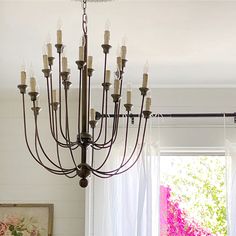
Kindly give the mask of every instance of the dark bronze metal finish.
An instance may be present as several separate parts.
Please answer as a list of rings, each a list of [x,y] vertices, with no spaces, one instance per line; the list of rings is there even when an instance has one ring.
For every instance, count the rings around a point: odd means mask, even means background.
[[[111,83],[107,82],[103,83],[102,82],[102,86],[103,86],[105,90],[109,90],[109,89],[111,85]]]
[[[83,69],[84,65],[85,65],[85,61],[83,61],[77,60],[76,63],[78,67],[79,70]]]
[[[148,111],[144,110],[143,113],[145,119],[149,119],[152,112],[150,111]]]
[[[19,89],[21,94],[25,94],[26,92],[27,85],[23,84],[21,84],[17,86]]]
[[[79,75],[77,93],[78,104],[77,111],[77,122],[76,133],[73,138],[70,128],[70,116],[69,89],[71,84],[69,72],[62,72],[62,55],[64,48],[64,44],[55,44],[58,55],[58,70],[56,73],[57,78],[58,94],[54,92],[55,79],[53,76],[52,66],[54,63],[54,57],[48,57],[49,69],[43,69],[44,77],[46,77],[48,107],[49,125],[52,138],[56,144],[56,157],[49,156],[44,149],[40,137],[40,131],[38,128],[38,115],[41,107],[35,106],[39,92],[28,92],[33,102],[33,108],[35,127],[34,141],[35,143],[33,147],[28,143],[26,119],[26,109],[25,96],[27,85],[17,85],[22,95],[23,109],[23,121],[25,140],[29,151],[36,162],[50,172],[57,175],[64,175],[70,178],[80,177],[79,185],[84,188],[88,186],[88,177],[92,174],[101,178],[109,178],[115,175],[121,174],[129,170],[138,160],[142,152],[143,145],[146,129],[147,120],[151,115],[151,111],[143,111],[144,101],[148,88],[140,88],[141,94],[141,104],[140,111],[137,117],[139,117],[138,130],[134,147],[129,158],[125,158],[130,154],[126,153],[128,142],[128,129],[130,118],[132,123],[134,115],[130,114],[133,104],[124,104],[127,114],[124,115],[120,113],[121,107],[121,97],[124,74],[124,70],[126,66],[127,60],[123,59],[119,69],[116,74],[116,78],[120,80],[119,94],[111,94],[114,104],[114,109],[112,114],[108,114],[111,99],[109,95],[109,91],[111,84],[106,82],[106,77],[108,54],[111,48],[110,44],[103,44],[102,47],[104,55],[102,92],[101,107],[101,113],[96,112],[95,116],[95,120],[89,120],[89,115],[91,103],[91,98],[98,99],[92,94],[91,87],[91,81],[90,77],[93,76],[93,68],[87,68],[88,56],[87,55],[88,47],[87,22],[86,6],[87,0],[82,0],[83,13],[82,18],[84,61],[76,61],[79,71]],[[114,144],[118,136],[119,122],[120,117],[124,117],[127,119],[126,126],[126,134],[124,138],[124,153],[122,159],[125,160],[116,167],[112,169],[103,168],[107,163]],[[71,159],[72,166],[63,166],[64,158],[61,154],[61,149],[68,150],[68,155]],[[94,153],[99,150],[104,151],[104,159],[96,163],[94,157]],[[109,129],[109,123],[108,118],[112,118],[113,128]],[[94,131],[99,121],[100,126],[97,133]],[[76,158],[77,153],[78,148],[80,151],[80,157]],[[88,156],[91,152],[91,163]],[[141,141],[141,145],[136,145]],[[141,124],[144,119],[144,125]],[[89,149],[93,151],[88,153]]]
[[[50,74],[50,69],[42,69],[42,71],[44,75],[45,78],[49,78]]]
[[[60,73],[63,81],[69,80],[68,79],[68,77],[70,73],[68,72],[62,72]]]
[[[124,104],[125,107],[127,112],[130,112],[133,106],[133,104]]]
[[[95,120],[90,120],[89,123],[92,129],[94,129],[96,127],[97,121]]]
[[[118,94],[111,94],[112,98],[113,98],[113,102],[116,103],[121,99],[121,96]]]
[[[37,117],[37,115],[39,115],[40,110],[41,112],[41,107],[31,107],[31,109]]]
[[[31,99],[31,101],[36,101],[38,96],[39,96],[39,93],[37,92],[29,92],[28,94],[30,95]]]
[[[110,49],[112,46],[107,44],[102,44],[104,45],[101,45],[103,49],[104,54],[108,54]]]
[[[60,103],[58,102],[53,102],[52,105],[53,110],[56,111],[57,111],[60,105]]]
[[[48,61],[50,68],[53,64],[53,62],[55,58],[53,57],[48,57]]]
[[[88,76],[91,77],[92,77],[92,76],[94,69],[90,68],[88,68]]]
[[[73,84],[68,80],[63,80],[62,83],[64,85],[64,89],[68,90],[69,89],[71,84]]]
[[[55,44],[56,50],[57,48],[57,53],[62,54],[63,53],[64,45],[62,44]]]
[[[146,96],[146,95],[149,90],[149,88],[141,87],[139,89],[141,93],[141,95]]]

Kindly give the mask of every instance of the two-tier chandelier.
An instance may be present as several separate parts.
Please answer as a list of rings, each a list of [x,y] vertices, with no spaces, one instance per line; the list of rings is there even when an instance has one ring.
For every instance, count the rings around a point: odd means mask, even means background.
[[[47,43],[47,52],[43,56],[43,62],[44,68],[42,71],[46,81],[50,131],[56,145],[55,160],[47,154],[41,142],[38,126],[38,120],[40,109],[38,102],[39,91],[37,91],[36,80],[32,75],[30,79],[30,92],[28,93],[31,99],[35,130],[34,141],[34,148],[31,147],[28,141],[25,102],[25,96],[27,87],[26,82],[26,74],[25,70],[21,71],[21,83],[18,87],[22,95],[23,107],[23,116],[25,140],[30,153],[37,163],[50,172],[57,175],[64,175],[70,178],[80,177],[80,187],[86,187],[88,183],[87,177],[93,174],[98,177],[103,178],[107,178],[124,173],[132,167],[138,160],[143,148],[147,123],[150,114],[151,98],[147,96],[148,88],[148,73],[144,72],[142,85],[139,89],[141,93],[141,104],[140,108],[136,139],[132,151],[127,153],[129,126],[132,114],[131,90],[127,89],[126,93],[127,99],[125,104],[126,114],[124,115],[120,114],[121,104],[121,96],[123,87],[124,75],[124,71],[126,64],[126,47],[124,44],[120,50],[120,54],[117,58],[113,92],[111,94],[114,106],[114,114],[108,114],[108,100],[111,86],[110,79],[110,70],[107,69],[107,60],[111,45],[109,44],[110,38],[110,31],[105,29],[104,36],[104,43],[102,47],[104,55],[104,72],[101,91],[102,103],[100,112],[90,108],[91,98],[91,89],[90,80],[94,71],[92,67],[92,56],[88,56],[87,13],[86,15],[87,0],[82,0],[82,7],[83,11],[82,18],[83,40],[82,44],[79,48],[79,58],[76,62],[79,71],[78,94],[78,113],[77,136],[73,138],[70,134],[70,124],[68,99],[69,89],[71,84],[70,77],[70,70],[68,69],[67,58],[63,53],[64,46],[62,42],[62,29],[57,29],[57,44],[55,45],[58,55],[59,70],[58,83],[58,93],[53,87],[53,71],[52,71],[54,60],[51,43]],[[126,118],[125,132],[124,137],[123,154],[119,164],[114,168],[107,170],[105,167],[109,159],[113,146],[117,139],[119,127],[119,121],[121,116]],[[70,157],[72,165],[69,169],[62,164],[60,153],[60,149],[67,149]],[[104,159],[99,165],[96,165],[95,157],[96,151],[103,151]],[[78,148],[81,150],[80,161],[76,161],[75,152]],[[108,130],[108,120],[112,118],[112,128]],[[95,126],[99,126],[97,132],[95,133]],[[109,130],[111,134],[108,134]]]

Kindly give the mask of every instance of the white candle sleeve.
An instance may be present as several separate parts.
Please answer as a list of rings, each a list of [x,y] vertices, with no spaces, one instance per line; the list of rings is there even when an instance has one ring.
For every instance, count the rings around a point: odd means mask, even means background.
[[[49,69],[48,58],[49,57],[45,54],[44,56],[43,54],[43,61],[44,69]]]
[[[127,93],[127,104],[132,104],[132,100],[131,99],[132,95],[132,91],[130,90],[128,90]]]
[[[57,97],[57,94],[56,89],[53,89],[52,93],[53,92],[52,96],[53,94],[53,101],[51,102],[56,102],[57,100],[56,101]]]
[[[92,56],[88,56],[88,69],[92,69],[93,56],[92,58]]]
[[[47,45],[47,51],[48,57],[52,57],[52,45],[53,44],[49,43]]]
[[[148,74],[144,73],[143,76],[143,81],[142,86],[143,88],[147,88],[148,84]]]
[[[91,108],[90,111],[90,120],[94,121],[95,119],[96,113],[95,109]]]
[[[105,81],[105,83],[110,83],[110,77],[111,71],[110,70],[106,70]]]
[[[36,92],[36,80],[33,76],[32,78],[31,76],[30,83],[31,92]]]
[[[146,100],[146,105],[145,109],[146,111],[150,111],[151,105],[151,97],[147,97]]]
[[[109,30],[105,30],[104,33],[104,43],[105,45],[109,45],[110,35],[110,31]]]
[[[121,57],[117,57],[117,66],[119,71],[121,71],[122,67],[122,58]]]
[[[62,72],[67,72],[68,68],[67,57],[62,57]]]
[[[120,93],[119,92],[120,84],[120,80],[116,79],[114,81],[114,94],[115,94],[119,95]]]
[[[127,50],[126,46],[122,46],[121,49],[121,57],[122,59],[126,59],[126,56]]]
[[[85,47],[81,46],[79,48],[79,61],[84,61],[84,48]]]
[[[58,29],[57,32],[57,44],[62,44],[62,30]]]
[[[25,85],[26,83],[26,72],[25,71],[21,71],[21,85]]]

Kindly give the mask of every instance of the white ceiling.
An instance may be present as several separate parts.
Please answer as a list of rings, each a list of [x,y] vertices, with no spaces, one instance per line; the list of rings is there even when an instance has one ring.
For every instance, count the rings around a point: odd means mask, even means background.
[[[109,67],[114,70],[117,47],[125,34],[127,38],[128,56],[127,72],[124,80],[132,82],[136,88],[140,85],[142,76],[143,66],[148,59],[150,67],[150,82],[152,87],[236,87],[236,1],[154,1],[118,0],[104,3],[88,3],[90,54],[94,55],[95,65],[94,84],[100,84],[102,76],[103,54],[100,46],[102,43],[104,26],[107,19],[111,21],[111,43],[113,47],[109,59]],[[19,73],[22,62],[26,61],[27,69],[32,62],[35,74],[42,88],[45,82],[41,74],[42,60],[42,48],[49,32],[54,43],[55,43],[57,24],[58,19],[61,18],[63,23],[63,40],[67,47],[67,51],[73,75],[72,81],[76,83],[76,67],[74,62],[77,58],[79,42],[82,34],[81,29],[81,6],[79,2],[66,0],[60,1],[0,1],[0,63],[1,89],[15,89],[19,81]]]

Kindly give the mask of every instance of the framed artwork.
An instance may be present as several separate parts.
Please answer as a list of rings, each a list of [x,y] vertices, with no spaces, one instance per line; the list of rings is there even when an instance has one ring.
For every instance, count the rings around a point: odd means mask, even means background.
[[[53,218],[53,204],[0,204],[0,236],[52,236]]]

